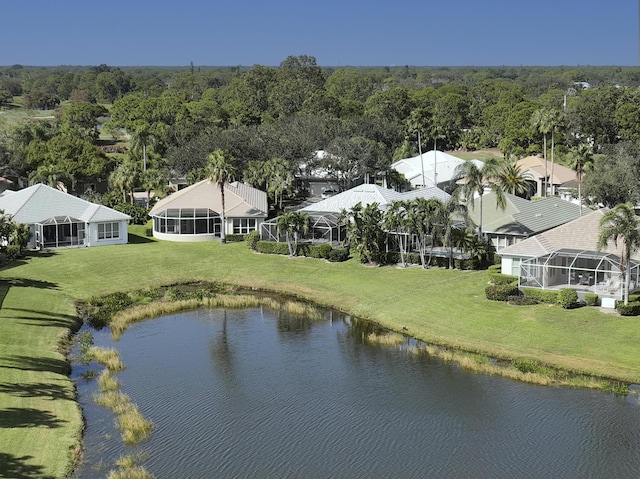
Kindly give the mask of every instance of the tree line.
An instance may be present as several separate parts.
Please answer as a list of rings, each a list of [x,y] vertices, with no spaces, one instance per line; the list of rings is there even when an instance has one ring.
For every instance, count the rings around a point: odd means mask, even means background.
[[[372,181],[385,174],[391,184],[403,181],[389,172],[391,162],[434,148],[443,150],[496,148],[508,159],[539,153],[585,174],[584,195],[599,203],[610,205],[633,200],[640,190],[638,143],[640,139],[640,72],[637,68],[604,67],[432,68],[407,67],[385,68],[321,68],[312,55],[289,56],[277,66],[198,68],[191,65],[182,69],[95,67],[41,68],[16,66],[0,68],[0,94],[4,108],[14,108],[17,96],[27,108],[55,108],[53,121],[36,121],[0,130],[0,174],[11,172],[32,182],[63,182],[79,193],[93,182],[110,178],[114,192],[108,199],[114,203],[134,188],[157,189],[156,179],[171,175],[188,177],[191,181],[204,177],[208,155],[219,148],[234,157],[239,178],[268,191],[271,203],[281,205],[284,198],[295,193],[293,177],[321,168],[338,179],[344,188],[360,178]],[[109,150],[122,142],[129,145],[124,153]],[[318,149],[327,152],[322,158],[313,155]]]

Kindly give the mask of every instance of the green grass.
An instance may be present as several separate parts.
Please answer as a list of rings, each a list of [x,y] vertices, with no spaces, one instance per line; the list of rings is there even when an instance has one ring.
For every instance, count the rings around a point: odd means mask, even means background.
[[[484,294],[487,276],[486,271],[455,271],[432,269],[384,267],[378,268],[365,267],[352,260],[344,263],[327,263],[317,259],[255,254],[243,243],[222,245],[215,242],[185,244],[153,241],[139,236],[145,234],[133,229],[134,239],[146,240],[127,245],[65,250],[35,256],[0,271],[0,299],[5,292],[0,323],[0,452],[0,477],[12,477],[8,471],[34,471],[29,477],[62,477],[74,456],[81,428],[80,410],[73,399],[73,384],[67,376],[68,366],[58,348],[59,341],[74,323],[74,301],[120,291],[134,291],[191,281],[224,282],[251,289],[284,293],[376,322],[397,332],[404,332],[425,342],[499,358],[533,360],[571,372],[584,373],[631,382],[640,382],[640,325],[638,319],[602,313],[596,307],[565,310],[556,305],[515,306],[487,301]]]

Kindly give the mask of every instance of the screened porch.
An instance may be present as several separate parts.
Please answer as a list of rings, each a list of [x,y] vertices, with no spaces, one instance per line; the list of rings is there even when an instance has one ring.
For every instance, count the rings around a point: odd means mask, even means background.
[[[625,280],[620,267],[620,255],[599,253],[591,251],[583,251],[564,249],[543,256],[523,260],[520,265],[519,272],[519,286],[543,289],[554,289],[571,288],[584,292],[592,292],[602,296],[613,297],[618,299],[622,298],[625,284]],[[630,275],[629,292],[638,289],[640,282],[640,263],[632,259],[629,273]]]
[[[346,238],[346,224],[337,222],[340,214],[323,212],[305,212],[309,218],[309,230],[301,239],[304,241],[315,244],[325,243],[334,244],[341,244]],[[277,225],[278,218],[273,218],[260,224],[261,239],[268,241],[285,241],[285,235],[279,233]]]
[[[85,223],[79,219],[68,216],[56,216],[46,220],[36,225],[36,247],[50,248],[54,248],[76,246],[81,246],[85,244]]]

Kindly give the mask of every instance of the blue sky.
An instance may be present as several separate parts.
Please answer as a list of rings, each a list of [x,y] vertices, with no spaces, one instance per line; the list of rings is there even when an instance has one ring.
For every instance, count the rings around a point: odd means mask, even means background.
[[[111,66],[154,65],[259,65],[276,66],[289,55],[312,55],[320,66],[383,66],[406,65],[422,66],[577,65],[638,65],[638,2],[634,0],[581,0],[540,0],[525,2],[518,0],[399,0],[393,1],[365,0],[185,0],[169,2],[158,0],[99,1],[91,0],[8,0],[2,3],[0,27],[0,65],[90,65],[107,64]]]

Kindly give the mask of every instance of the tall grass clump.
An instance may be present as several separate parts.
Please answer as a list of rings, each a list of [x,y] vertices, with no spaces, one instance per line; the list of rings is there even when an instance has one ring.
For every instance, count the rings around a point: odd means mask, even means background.
[[[98,384],[101,392],[114,391],[118,391],[120,388],[120,382],[114,377],[109,369],[105,369],[100,375],[98,379]]]
[[[121,360],[119,354],[115,349],[92,346],[89,350],[89,356],[94,360],[105,367],[112,372],[119,372],[125,369],[124,363]]]
[[[106,407],[116,414],[116,424],[121,434],[123,442],[127,445],[134,445],[149,438],[153,426],[152,422],[144,418],[137,407],[131,400],[129,396],[119,391],[108,390],[94,395],[94,401],[99,405]]]
[[[366,335],[366,342],[371,345],[390,346],[397,346],[404,343],[405,337],[398,333],[393,333],[378,334],[373,332]]]
[[[149,472],[144,468],[140,466],[134,466],[136,467],[125,468],[121,468],[115,471],[110,471],[106,479],[154,479],[157,477]]]

